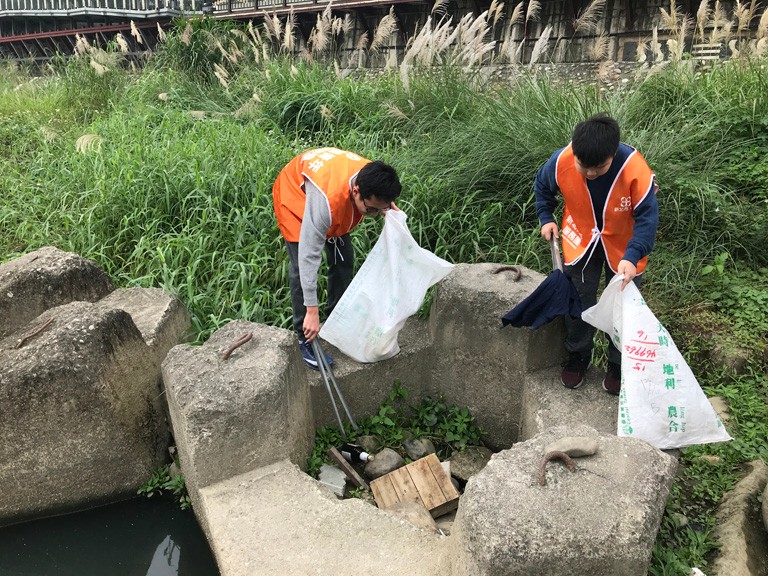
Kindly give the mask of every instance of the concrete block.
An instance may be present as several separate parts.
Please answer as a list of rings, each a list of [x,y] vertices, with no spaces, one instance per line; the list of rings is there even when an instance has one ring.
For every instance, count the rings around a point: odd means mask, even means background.
[[[344,575],[369,576],[431,576],[448,573],[449,559],[445,538],[415,527],[407,521],[382,511],[359,499],[341,500],[286,460],[203,488],[200,494],[201,505],[208,521],[212,548],[222,576]]]
[[[0,340],[0,455],[0,524],[83,509],[133,496],[167,457],[168,433],[162,414],[159,390],[160,362],[149,350],[128,312],[96,303],[72,302],[46,311],[26,328]],[[43,330],[16,348],[22,334],[30,334],[49,320],[53,320]]]
[[[646,576],[656,535],[677,466],[674,458],[640,440],[599,435],[599,448],[596,455],[575,459],[576,471],[571,472],[557,460],[546,466],[546,486],[539,485],[538,474],[545,447],[561,437],[572,435],[595,436],[598,432],[586,426],[551,428],[531,439],[494,455],[486,467],[469,481],[461,500],[453,533],[463,554],[453,573],[465,576],[571,576],[576,573],[594,576]]]
[[[173,430],[187,486],[194,504],[200,488],[286,458],[304,468],[313,442],[315,428],[310,403],[309,387],[304,364],[300,357],[293,333],[287,330],[243,321],[234,321],[218,329],[203,346],[178,345],[171,350],[162,365],[162,372]],[[235,350],[226,361],[222,353],[242,336],[250,332],[254,335],[250,341]]]
[[[0,338],[5,336],[23,327],[48,309],[74,301],[94,302],[110,293],[114,288],[107,274],[93,262],[73,253],[64,252],[54,247],[45,247],[0,265]]]
[[[535,331],[525,328],[502,328],[501,317],[532,292],[546,277],[523,267],[521,280],[514,282],[512,272],[493,273],[499,264],[460,264],[439,284],[430,317],[430,327],[434,348],[439,351],[439,359],[433,366],[431,388],[440,392],[454,405],[468,406],[480,427],[487,431],[487,442],[492,449],[508,448],[519,438],[523,405],[522,400],[526,371],[559,364],[563,355],[561,348],[561,322],[557,320]]]
[[[585,424],[604,434],[617,434],[618,397],[609,394],[603,390],[601,384],[605,372],[597,367],[591,367],[585,376],[586,382],[581,388],[574,390],[566,389],[560,381],[560,366],[527,374],[523,397],[524,409],[520,439],[527,440],[548,429],[556,426],[575,427]]]

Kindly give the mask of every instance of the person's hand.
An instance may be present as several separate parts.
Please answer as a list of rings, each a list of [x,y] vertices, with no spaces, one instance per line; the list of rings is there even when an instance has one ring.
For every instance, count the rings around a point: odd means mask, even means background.
[[[553,234],[555,239],[559,239],[559,235],[558,228],[557,224],[553,221],[542,226],[541,231],[541,235],[545,240],[549,241]]]
[[[303,332],[307,342],[311,342],[318,334],[320,329],[319,314],[319,310],[318,306],[307,306],[303,326]]]
[[[391,210],[397,211],[401,211],[397,205],[396,206],[395,202],[391,202],[390,207]]]
[[[637,274],[637,270],[635,265],[631,262],[627,260],[621,260],[618,266],[617,273],[620,275],[624,274],[624,278],[622,283],[621,290],[623,291],[626,286],[635,278]]]

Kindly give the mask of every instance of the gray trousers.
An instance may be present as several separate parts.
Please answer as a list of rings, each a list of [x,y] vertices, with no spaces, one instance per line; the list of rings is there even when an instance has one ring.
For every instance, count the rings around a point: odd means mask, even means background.
[[[597,300],[597,293],[604,274],[605,276],[604,285],[608,284],[615,274],[609,267],[602,247],[598,246],[587,263],[586,256],[574,265],[564,267],[565,275],[570,278],[578,293],[584,310],[596,304]],[[565,347],[568,352],[576,352],[591,356],[594,344],[594,337],[596,329],[581,319],[566,315],[565,320],[566,332]],[[621,365],[621,353],[607,336],[608,344],[608,362]],[[636,286],[640,288],[643,276],[639,275],[632,279]]]
[[[327,298],[324,310],[324,318],[328,317],[351,282],[354,270],[354,252],[350,236],[347,234],[338,238],[333,238],[326,241],[325,246],[326,262],[328,271],[327,282]],[[298,243],[285,241],[285,245],[289,256],[289,280],[293,318],[293,326],[300,340],[304,341],[303,326],[306,309],[304,305],[304,299],[299,270]]]

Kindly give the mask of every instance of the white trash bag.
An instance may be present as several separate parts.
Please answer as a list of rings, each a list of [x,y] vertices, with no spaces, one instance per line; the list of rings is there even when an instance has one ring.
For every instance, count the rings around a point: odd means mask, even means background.
[[[447,275],[454,266],[419,246],[410,233],[406,223],[407,216],[403,211],[391,210],[386,213],[383,230],[378,240],[320,331],[318,335],[358,362],[374,362],[392,357],[400,351],[397,336],[407,319],[418,311],[429,288]]]
[[[597,304],[581,313],[583,320],[608,334],[622,354],[621,385],[617,427],[618,435],[640,438],[660,449],[680,448],[687,446],[732,440],[668,332],[649,309],[634,283],[629,283],[622,293],[620,289],[623,276],[616,276],[609,283]]]

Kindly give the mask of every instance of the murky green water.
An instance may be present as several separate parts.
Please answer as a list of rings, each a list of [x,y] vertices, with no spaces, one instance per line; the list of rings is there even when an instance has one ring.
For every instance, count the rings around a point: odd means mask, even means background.
[[[180,510],[177,504],[169,499],[153,498],[140,498],[76,514],[41,520],[0,529],[0,576],[220,576],[206,540],[192,512]]]

